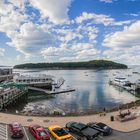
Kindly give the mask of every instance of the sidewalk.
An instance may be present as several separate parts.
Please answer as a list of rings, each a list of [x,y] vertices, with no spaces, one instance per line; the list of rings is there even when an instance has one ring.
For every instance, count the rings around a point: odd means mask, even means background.
[[[10,123],[14,121],[18,121],[20,123],[24,126],[27,126],[31,124],[38,124],[43,126],[46,127],[50,125],[57,124],[63,126],[65,126],[66,123],[71,121],[84,122],[82,123],[95,122],[102,122],[108,125],[114,129],[117,130],[121,131],[126,132],[132,131],[140,128],[140,117],[138,117],[134,120],[132,120],[125,122],[114,121],[110,121],[110,117],[113,116],[115,116],[119,114],[118,110],[117,112],[115,112],[107,113],[106,116],[101,116],[100,118],[99,114],[95,115],[84,116],[68,117],[36,117],[28,116],[14,115],[10,114],[0,113],[0,123]],[[132,111],[136,111],[140,110],[140,108],[139,106],[136,110],[132,110]]]

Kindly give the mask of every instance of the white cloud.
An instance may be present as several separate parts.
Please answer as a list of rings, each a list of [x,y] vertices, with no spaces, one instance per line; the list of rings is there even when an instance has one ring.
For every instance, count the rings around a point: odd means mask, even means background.
[[[118,31],[114,33],[106,35],[102,45],[108,47],[103,53],[103,56],[108,59],[115,60],[121,62],[126,63],[130,65],[131,64],[139,64],[140,60],[140,28],[140,21],[137,21],[129,26],[125,27],[124,28],[122,31]]]
[[[58,3],[58,0],[30,0],[31,5],[36,8],[39,9],[42,16],[42,18],[49,18],[50,21],[56,23],[61,23],[65,22],[69,19],[68,14],[69,8],[72,1],[73,0],[60,0]]]
[[[2,32],[6,33],[6,34],[9,38],[13,38],[14,37],[22,24],[27,21],[28,17],[27,15],[22,12],[21,12],[17,9],[15,9],[13,5],[8,3],[4,3],[4,1],[0,1],[0,6],[1,4],[0,11],[0,32]]]
[[[115,2],[113,1],[118,1],[116,0],[100,0],[100,2],[111,3]]]
[[[82,23],[84,21],[89,20],[93,20],[95,23],[100,24],[108,25],[112,23],[113,21],[114,23],[114,19],[109,17],[109,16],[101,14],[90,13],[84,12],[83,11],[82,15],[76,18],[76,22],[78,23]]]
[[[69,47],[65,44],[63,44],[59,47],[58,48],[54,47],[44,48],[43,52],[42,50],[42,55],[45,57],[43,58],[54,57],[52,58],[56,57],[56,60],[59,61],[74,61],[89,60],[95,58],[99,53],[100,55],[100,51],[96,50],[92,44],[88,43],[79,43],[77,44],[73,44],[73,46]]]
[[[78,17],[73,20],[69,20],[68,13],[69,7],[72,1],[73,0],[61,0],[58,4],[58,0],[42,0],[38,1],[34,0],[30,0],[30,4],[29,5],[23,0],[9,0],[9,3],[4,3],[4,1],[0,1],[0,31],[5,33],[9,39],[8,45],[11,46],[20,53],[12,60],[16,62],[14,63],[22,62],[42,61],[46,60],[53,61],[82,61],[101,58],[108,58],[119,61],[124,60],[135,61],[140,60],[139,55],[140,41],[140,20],[130,25],[131,22],[133,22],[129,20],[125,21],[117,21],[109,15],[90,13],[83,12],[81,16]],[[35,9],[33,8],[30,16],[27,12],[26,5],[33,6],[39,10],[41,14],[41,20],[39,15],[34,12]],[[106,51],[101,51],[102,49],[101,44],[98,40],[98,34],[104,33],[108,35],[106,35],[102,44],[105,50]],[[118,30],[122,29],[122,25],[129,25],[125,27],[122,31],[117,31],[113,33],[109,32],[113,30]],[[5,49],[0,49],[0,56],[4,56]],[[101,24],[108,27],[101,26],[102,32],[97,24]],[[10,59],[5,58],[9,63],[13,63]],[[101,38],[102,40],[102,34]]]
[[[111,60],[117,61],[118,62],[125,63],[129,65],[132,65],[139,64],[140,60],[140,46],[132,46],[134,47],[126,48],[119,48],[116,50],[115,50],[111,48],[103,52],[103,54],[102,54],[104,58]]]
[[[106,35],[104,40],[103,42],[103,46],[110,47],[115,49],[123,47],[129,47],[127,48],[135,46],[140,45],[140,21],[138,21],[134,23],[129,26],[125,26],[123,30],[124,31],[118,31],[112,34]]]
[[[43,30],[45,29],[41,28],[41,25],[34,24],[30,22],[28,23],[23,24],[20,28],[20,32],[17,33],[16,36],[13,37],[11,42],[10,42],[7,44],[16,48],[16,50],[17,50],[25,54],[26,55],[30,55],[39,54],[42,48],[46,47],[50,47],[55,41],[54,37],[50,34],[48,30]]]
[[[76,23],[77,23],[81,24],[82,22],[90,20],[91,23],[99,24],[103,24],[104,26],[115,25],[113,26],[118,25],[119,26],[123,25],[127,24],[126,25],[131,23],[131,20],[123,21],[117,21],[119,22],[115,21],[115,19],[110,17],[109,15],[99,14],[91,13],[83,12],[81,16],[80,16],[75,19]]]
[[[1,48],[0,49],[0,55],[1,57],[4,56],[5,49]]]
[[[132,16],[136,17],[140,15],[139,13],[130,13],[130,16]]]
[[[19,8],[24,8],[24,4],[26,0],[7,0],[8,2],[13,4],[15,6]]]
[[[11,11],[13,8],[13,6],[9,4],[6,5],[4,2],[4,1],[1,0],[0,3],[0,15],[7,15],[10,11],[11,13]]]

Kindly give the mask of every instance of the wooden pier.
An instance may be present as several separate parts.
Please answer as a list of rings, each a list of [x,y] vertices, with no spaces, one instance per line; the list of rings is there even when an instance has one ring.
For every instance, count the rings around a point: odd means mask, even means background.
[[[2,110],[9,106],[10,105],[14,105],[19,101],[25,99],[27,99],[27,93],[26,95],[27,91],[27,89],[25,86],[24,89],[20,87],[18,87],[12,86],[14,87],[4,88],[0,87],[0,110]]]
[[[75,91],[75,89],[68,89],[54,90],[50,91],[50,90],[40,88],[32,87],[28,87],[29,90],[32,90],[41,92],[49,95],[56,94],[64,93],[71,92]]]
[[[12,79],[13,77],[12,73],[11,75],[0,75],[0,83],[2,81],[6,81],[7,79],[7,81]]]

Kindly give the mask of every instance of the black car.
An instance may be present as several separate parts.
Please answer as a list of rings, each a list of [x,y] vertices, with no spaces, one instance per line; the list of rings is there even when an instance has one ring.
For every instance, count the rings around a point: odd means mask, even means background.
[[[100,122],[98,123],[91,122],[87,124],[88,126],[97,130],[103,133],[104,136],[111,135],[113,131],[113,129],[105,124]]]
[[[100,136],[100,131],[94,129],[90,127],[85,124],[77,122],[70,122],[66,124],[66,128],[71,132],[75,133],[81,136],[86,138],[88,140],[93,140],[97,138],[98,138],[99,134]]]

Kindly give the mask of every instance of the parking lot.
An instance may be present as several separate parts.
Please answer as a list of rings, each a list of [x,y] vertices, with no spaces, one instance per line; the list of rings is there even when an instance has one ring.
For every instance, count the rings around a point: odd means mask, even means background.
[[[140,130],[134,131],[135,132],[125,133],[117,131],[114,130],[113,134],[110,136],[101,136],[97,139],[102,140],[125,140],[123,139],[128,140],[139,140],[140,136]],[[10,133],[9,126],[4,124],[0,124],[0,140],[14,140],[11,137]],[[25,136],[21,139],[19,140],[35,140],[35,138],[29,133],[31,132],[29,132],[27,127],[22,127],[24,135]],[[83,140],[83,138],[78,136],[79,135],[73,134],[71,133],[73,137],[73,140]],[[51,140],[56,140],[52,137],[54,136],[51,136]],[[48,131],[47,128],[46,131]]]
[[[11,137],[9,126],[5,124],[0,124],[0,140],[13,140]],[[24,137],[18,140],[36,140],[31,134],[28,130],[28,128],[26,127],[22,127],[24,135]],[[73,134],[73,140],[75,140],[79,138],[80,137]],[[54,140],[53,136],[51,136],[51,140]],[[47,128],[46,131],[48,131]]]

